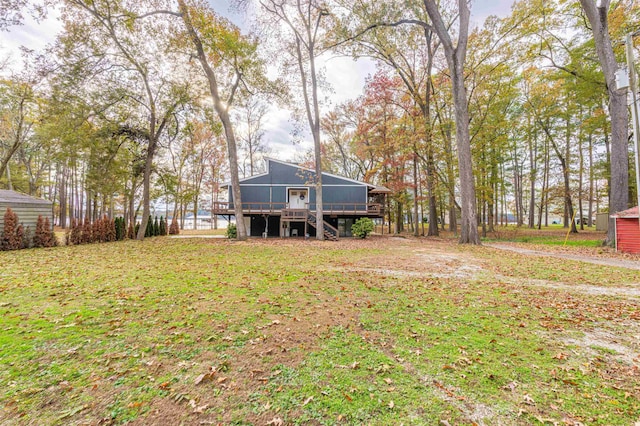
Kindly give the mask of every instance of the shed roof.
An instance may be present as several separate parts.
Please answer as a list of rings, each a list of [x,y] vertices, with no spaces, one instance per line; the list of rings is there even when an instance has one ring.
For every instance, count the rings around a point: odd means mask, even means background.
[[[611,215],[611,217],[616,218],[638,218],[639,216],[639,207],[637,206]]]
[[[53,202],[46,200],[40,198],[34,197],[14,191],[10,190],[0,190],[0,203],[7,204],[38,204],[51,205]]]
[[[377,186],[372,190],[368,192],[371,194],[387,194],[392,192],[391,190],[383,186]]]

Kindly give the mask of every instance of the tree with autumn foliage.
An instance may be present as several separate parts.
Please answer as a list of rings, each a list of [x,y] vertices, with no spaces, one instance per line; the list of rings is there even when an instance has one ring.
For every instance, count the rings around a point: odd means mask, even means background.
[[[405,93],[398,79],[380,71],[367,80],[364,94],[359,100],[362,117],[358,124],[355,135],[355,152],[358,157],[371,159],[371,168],[364,177],[365,181],[373,182],[388,187],[392,192],[388,199],[389,206],[388,212],[390,216],[389,224],[395,223],[395,233],[404,231],[404,214],[409,201],[408,189],[413,185],[409,180],[411,169],[411,163],[413,158],[410,137],[417,130],[408,126],[402,119],[405,112],[403,105]]]

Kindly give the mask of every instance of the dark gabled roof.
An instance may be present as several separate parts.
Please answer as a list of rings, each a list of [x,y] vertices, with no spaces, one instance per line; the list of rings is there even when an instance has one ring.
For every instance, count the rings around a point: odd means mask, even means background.
[[[34,197],[14,191],[10,190],[0,190],[0,202],[10,204],[40,204],[51,205],[53,202],[43,199]]]
[[[372,189],[371,193],[391,193],[390,190],[383,186],[377,186],[372,184],[341,176],[325,172],[322,172],[322,175],[346,181],[365,186]],[[302,166],[298,164],[272,158],[264,158],[268,162],[273,162],[297,168],[311,173],[315,173],[315,170]],[[240,179],[241,184],[260,177],[268,175],[270,173],[268,172]],[[226,182],[220,187],[225,188],[230,186],[230,182]]]

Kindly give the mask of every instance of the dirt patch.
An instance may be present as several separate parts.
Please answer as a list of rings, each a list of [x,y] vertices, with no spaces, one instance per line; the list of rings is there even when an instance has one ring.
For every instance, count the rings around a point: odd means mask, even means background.
[[[639,340],[633,349],[631,346],[631,342],[613,333],[601,330],[586,331],[582,337],[571,338],[567,338],[563,340],[565,344],[578,346],[588,351],[593,355],[601,355],[597,348],[603,348],[608,351],[612,352],[612,356],[617,359],[633,365],[635,363],[640,366],[640,350],[638,347]]]
[[[553,281],[537,279],[526,279],[509,277],[502,275],[495,275],[496,279],[517,286],[528,286],[543,287],[588,295],[609,296],[620,296],[626,298],[635,299],[640,298],[640,288],[630,287],[608,287],[588,285],[581,285],[569,284]]]
[[[563,253],[552,251],[542,251],[529,249],[509,244],[499,243],[491,243],[484,246],[501,250],[512,251],[521,254],[536,256],[542,256],[558,258],[589,263],[614,267],[619,267],[623,268],[640,270],[640,261],[621,259],[615,259],[603,257],[598,257],[581,254],[579,255],[575,254]]]

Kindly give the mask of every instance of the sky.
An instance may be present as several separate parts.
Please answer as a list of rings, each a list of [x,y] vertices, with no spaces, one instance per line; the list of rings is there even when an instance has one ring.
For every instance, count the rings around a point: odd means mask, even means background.
[[[323,111],[328,111],[336,105],[361,96],[366,77],[375,73],[375,65],[371,60],[363,59],[355,61],[351,58],[333,56],[328,58],[321,58],[321,65],[325,70],[326,79],[331,88],[331,93],[326,93],[323,97],[330,100],[322,106]],[[54,39],[56,34],[61,30],[61,24],[53,16],[43,22],[35,22],[29,18],[22,26],[13,27],[7,32],[0,32],[0,59],[8,57],[14,68],[19,68],[20,58],[19,47],[23,46],[37,51],[41,50]],[[265,140],[271,151],[269,155],[285,160],[293,160],[312,148],[312,140],[308,133],[302,136],[302,140],[295,144],[292,132],[291,113],[273,104],[264,122]],[[475,0],[472,5],[472,26],[480,26],[489,15],[503,17],[509,14],[514,0]],[[208,0],[216,11],[229,19],[244,30],[248,26],[242,16],[232,11],[230,7],[230,0]]]

